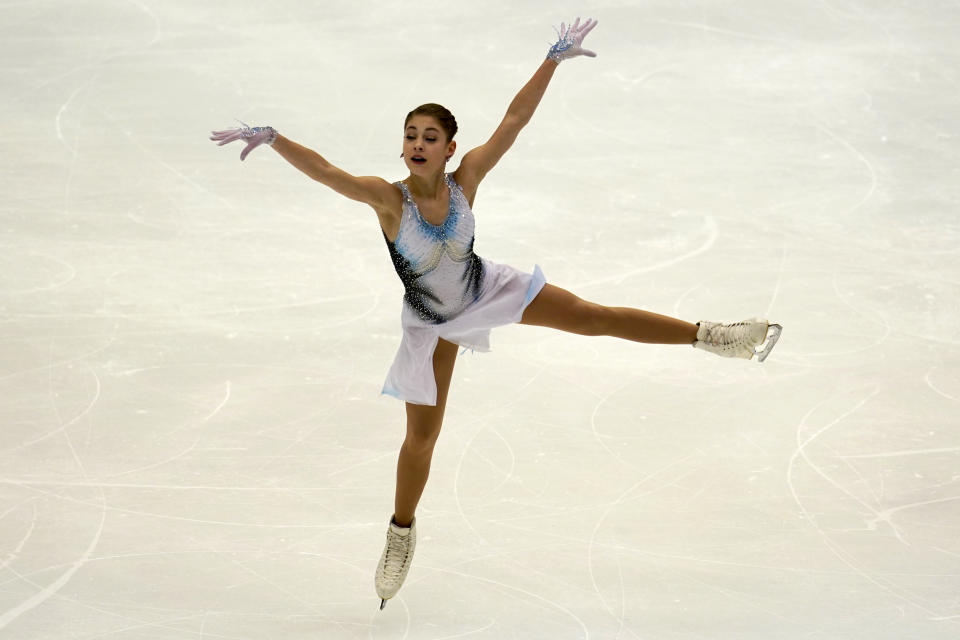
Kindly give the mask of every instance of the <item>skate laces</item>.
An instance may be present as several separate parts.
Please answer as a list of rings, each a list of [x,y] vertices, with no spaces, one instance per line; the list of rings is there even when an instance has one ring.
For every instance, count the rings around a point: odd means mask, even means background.
[[[752,323],[748,322],[737,322],[728,325],[718,324],[707,327],[705,343],[721,346],[728,346],[753,345],[750,336],[750,328]]]
[[[411,535],[403,536],[396,534],[391,529],[388,533],[388,537],[385,562],[383,568],[385,577],[395,580],[400,578],[403,568],[407,561],[409,554]]]

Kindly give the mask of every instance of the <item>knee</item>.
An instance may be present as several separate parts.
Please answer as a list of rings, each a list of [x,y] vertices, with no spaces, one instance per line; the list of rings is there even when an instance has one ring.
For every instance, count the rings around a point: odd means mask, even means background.
[[[409,453],[417,455],[431,455],[439,435],[440,429],[440,424],[429,424],[422,423],[412,424],[408,423],[407,428],[407,433],[403,445]]]
[[[599,336],[608,334],[612,316],[612,309],[592,302],[580,300],[573,305],[572,312],[573,319],[576,327],[575,332],[587,336]]]

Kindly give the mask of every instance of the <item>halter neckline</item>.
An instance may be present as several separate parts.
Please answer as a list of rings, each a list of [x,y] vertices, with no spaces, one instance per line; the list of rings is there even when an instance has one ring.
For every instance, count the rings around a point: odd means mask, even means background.
[[[453,181],[449,173],[444,173],[444,181],[448,189],[448,206],[445,218],[440,224],[435,224],[426,219],[413,197],[408,185],[402,180],[399,182],[406,198],[408,199],[419,219],[425,224],[436,229],[441,229],[445,227],[450,220],[454,209],[453,198]]]

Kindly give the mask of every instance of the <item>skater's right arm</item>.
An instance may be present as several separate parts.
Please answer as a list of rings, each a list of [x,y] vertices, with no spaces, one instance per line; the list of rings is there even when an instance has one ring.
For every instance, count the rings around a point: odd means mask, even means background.
[[[311,178],[329,187],[350,199],[368,204],[378,211],[388,209],[393,199],[400,199],[396,188],[382,178],[370,176],[354,176],[333,165],[316,152],[278,134],[272,146],[284,159]]]
[[[349,198],[370,205],[382,219],[400,208],[400,192],[382,178],[368,176],[360,177],[354,176],[334,166],[316,152],[286,138],[278,133],[271,127],[244,127],[214,132],[210,139],[219,142],[219,146],[242,139],[247,143],[241,154],[241,161],[255,148],[262,144],[268,144],[290,163],[308,176]]]

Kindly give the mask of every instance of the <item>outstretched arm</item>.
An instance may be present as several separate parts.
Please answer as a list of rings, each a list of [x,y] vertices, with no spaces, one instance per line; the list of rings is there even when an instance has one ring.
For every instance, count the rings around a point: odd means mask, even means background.
[[[550,50],[547,57],[534,74],[512,101],[502,122],[488,141],[465,155],[455,175],[457,182],[469,192],[474,192],[478,184],[513,144],[522,128],[529,122],[538,106],[557,67],[562,60],[580,55],[595,57],[595,53],[580,46],[585,36],[596,26],[597,22],[589,19],[581,26],[579,17],[576,22],[568,28],[561,24],[559,39]]]
[[[316,152],[282,136],[278,135],[272,147],[288,162],[313,179],[329,187],[350,199],[366,203],[378,210],[387,206],[387,202],[394,190],[388,182],[379,177],[365,176],[354,176],[333,165]]]
[[[309,177],[329,187],[348,198],[368,204],[379,212],[388,208],[391,197],[396,197],[395,190],[383,179],[369,176],[361,177],[354,176],[336,167],[314,151],[282,136],[271,127],[244,127],[214,132],[210,139],[217,141],[222,145],[241,139],[246,141],[247,145],[241,153],[241,161],[255,148],[262,144],[268,144],[290,163]]]

